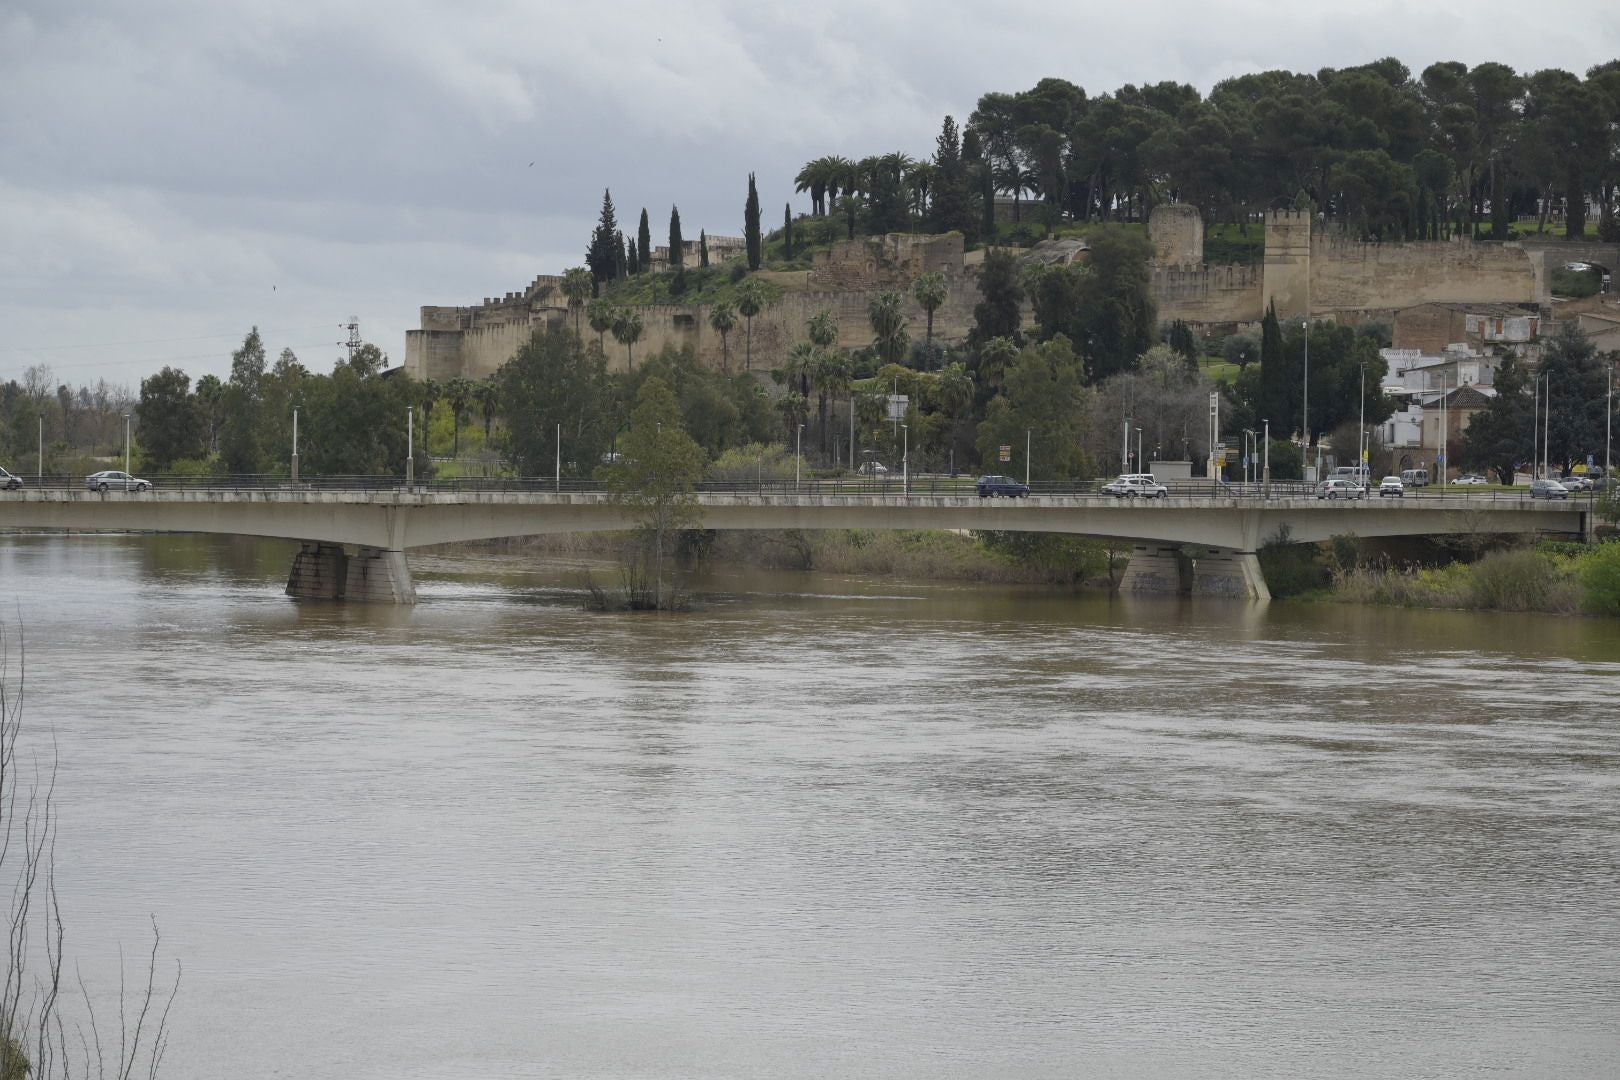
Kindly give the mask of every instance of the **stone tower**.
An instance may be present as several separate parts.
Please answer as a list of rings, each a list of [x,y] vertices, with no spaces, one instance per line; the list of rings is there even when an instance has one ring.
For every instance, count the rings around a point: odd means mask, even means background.
[[[1274,301],[1279,318],[1302,317],[1307,314],[1310,302],[1311,242],[1311,217],[1309,211],[1274,210],[1266,212],[1263,287],[1264,300],[1269,304]]]
[[[1198,266],[1204,263],[1204,232],[1201,216],[1195,207],[1185,204],[1162,204],[1152,208],[1148,227],[1156,264],[1163,266]]]

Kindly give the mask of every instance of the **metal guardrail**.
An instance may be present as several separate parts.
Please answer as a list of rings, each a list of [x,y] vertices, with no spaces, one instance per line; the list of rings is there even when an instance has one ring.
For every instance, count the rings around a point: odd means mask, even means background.
[[[849,476],[823,478],[705,481],[696,488],[703,494],[772,496],[975,497],[974,477],[936,474],[914,475],[908,480],[892,474],[879,477]],[[405,491],[404,477],[371,475],[309,477],[295,482],[283,475],[197,476],[156,473],[143,476],[156,490],[234,493],[285,492],[377,493]],[[600,481],[583,479],[470,477],[413,481],[410,492],[426,494],[527,493],[600,493],[608,490]],[[1193,498],[1239,503],[1284,499],[1308,499],[1314,496],[1314,485],[1298,481],[1273,481],[1268,492],[1262,483],[1228,483],[1194,480],[1165,483],[1170,499]],[[1400,499],[1383,498],[1369,490],[1363,499],[1335,501],[1334,505],[1398,505],[1439,501],[1473,505],[1542,503],[1529,497],[1529,489],[1480,491],[1467,487],[1452,485],[1407,490]],[[1101,490],[1109,480],[1038,481],[1031,484],[1030,498],[1051,497],[1117,499]],[[22,491],[37,490],[91,493],[84,476],[59,474],[24,478]],[[1596,491],[1571,494],[1570,503],[1594,503],[1600,496]],[[1118,499],[1122,502],[1149,502],[1154,500]],[[0,491],[0,499],[16,493]]]

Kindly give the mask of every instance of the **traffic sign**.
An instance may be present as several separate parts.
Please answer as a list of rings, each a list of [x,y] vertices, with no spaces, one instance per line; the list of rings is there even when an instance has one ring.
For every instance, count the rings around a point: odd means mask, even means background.
[[[1003,463],[1011,462],[1011,445],[1001,445],[999,448],[999,461]]]

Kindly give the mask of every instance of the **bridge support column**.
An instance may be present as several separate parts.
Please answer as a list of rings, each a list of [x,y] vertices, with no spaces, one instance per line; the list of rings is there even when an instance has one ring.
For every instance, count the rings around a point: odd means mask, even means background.
[[[1219,549],[1205,549],[1192,559],[1192,594],[1240,599],[1269,600],[1271,597],[1255,552],[1247,552]]]
[[[1120,591],[1136,593],[1183,594],[1189,591],[1182,585],[1182,569],[1179,548],[1175,546],[1136,544],[1133,548],[1120,583]]]
[[[1138,544],[1134,546],[1120,585],[1121,592],[1150,593],[1270,600],[1270,596],[1256,553],[1196,547],[1189,550],[1175,545]]]
[[[355,555],[348,558],[344,599],[354,601],[406,604],[414,604],[417,598],[404,551],[361,547]]]
[[[403,552],[362,546],[354,555],[347,555],[342,545],[305,541],[294,559],[285,594],[296,598],[407,604],[416,603],[415,587]]]
[[[286,588],[286,595],[296,598],[334,600],[343,598],[347,577],[347,558],[341,545],[305,541],[295,556]]]

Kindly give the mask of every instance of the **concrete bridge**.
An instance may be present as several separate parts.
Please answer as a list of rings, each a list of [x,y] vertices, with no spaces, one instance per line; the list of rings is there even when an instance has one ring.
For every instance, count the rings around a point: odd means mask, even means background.
[[[1397,501],[1324,502],[1308,497],[1178,495],[1160,500],[1118,500],[1093,494],[1056,494],[1013,500],[954,494],[825,493],[808,484],[797,494],[722,491],[699,493],[703,528],[728,530],[901,529],[993,530],[1065,533],[1128,543],[1132,550],[1122,589],[1269,598],[1255,552],[1284,530],[1293,542],[1317,542],[1345,533],[1364,538],[1465,533],[1555,533],[1590,536],[1594,518],[1591,501],[1537,502],[1512,494],[1409,496]],[[623,530],[635,526],[634,514],[603,492],[516,490],[322,490],[266,487],[250,489],[195,488],[134,493],[31,489],[0,495],[0,529],[89,531],[157,531],[246,535],[301,541],[286,589],[294,597],[413,603],[416,595],[405,554],[409,549],[441,544],[543,534]]]

